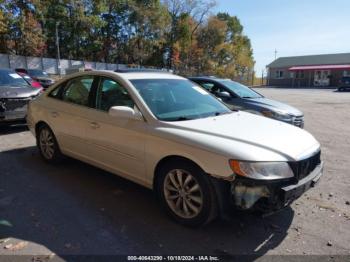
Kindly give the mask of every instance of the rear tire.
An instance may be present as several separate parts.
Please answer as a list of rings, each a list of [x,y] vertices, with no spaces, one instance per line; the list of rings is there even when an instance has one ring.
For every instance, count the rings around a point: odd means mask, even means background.
[[[161,166],[157,175],[159,176],[157,180],[156,187],[157,194],[162,206],[168,215],[177,222],[186,226],[196,227],[208,223],[217,216],[217,198],[212,184],[204,171],[192,162],[181,159],[175,159],[165,163]]]
[[[60,150],[56,139],[55,136],[52,131],[48,126],[43,124],[38,129],[36,140],[37,140],[37,146],[39,150],[40,154],[45,161],[51,164],[56,164],[62,161],[63,157],[63,156]]]

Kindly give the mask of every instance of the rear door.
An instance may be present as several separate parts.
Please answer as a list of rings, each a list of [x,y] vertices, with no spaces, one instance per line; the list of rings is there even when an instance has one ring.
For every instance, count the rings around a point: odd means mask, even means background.
[[[88,114],[91,98],[91,91],[94,84],[95,76],[83,76],[72,79],[56,90],[48,95],[54,99],[50,102],[49,117],[49,123],[55,134],[61,149],[65,153],[80,157],[84,157],[86,149],[85,141],[86,137],[85,132],[89,118]]]

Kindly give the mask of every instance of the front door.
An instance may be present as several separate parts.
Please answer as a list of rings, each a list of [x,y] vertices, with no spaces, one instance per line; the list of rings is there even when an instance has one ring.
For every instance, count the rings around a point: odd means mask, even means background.
[[[96,91],[94,108],[89,111],[89,124],[86,130],[87,149],[86,153],[91,160],[109,170],[132,179],[143,182],[145,181],[144,149],[147,132],[147,122],[138,120],[119,119],[108,114],[109,109],[114,106],[126,106],[137,109],[134,102],[125,88],[115,80],[105,77],[101,77]]]
[[[314,86],[318,86],[322,87],[329,86],[330,84],[330,70],[316,70],[314,76]]]

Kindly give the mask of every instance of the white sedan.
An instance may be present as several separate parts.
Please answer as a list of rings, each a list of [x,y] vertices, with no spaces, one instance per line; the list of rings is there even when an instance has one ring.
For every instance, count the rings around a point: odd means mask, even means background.
[[[159,72],[132,72],[91,71],[76,74],[61,80],[29,105],[27,120],[30,129],[37,139],[38,148],[44,160],[51,163],[58,163],[65,154],[131,180],[155,191],[166,212],[177,221],[185,225],[198,226],[208,222],[219,214],[223,215],[233,208],[256,210],[271,212],[285,207],[316,183],[322,175],[323,164],[320,158],[320,144],[308,132],[290,125],[245,112],[231,110],[205,90],[187,79],[171,74]]]

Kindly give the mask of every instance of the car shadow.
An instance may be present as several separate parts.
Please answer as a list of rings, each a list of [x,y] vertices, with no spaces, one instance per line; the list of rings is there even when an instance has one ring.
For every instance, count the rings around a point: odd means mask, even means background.
[[[6,124],[0,124],[0,136],[3,135],[17,133],[27,131],[28,129],[27,125],[24,123],[18,123],[14,124],[10,124],[12,125]]]
[[[350,88],[346,88],[348,89],[342,90],[337,89],[332,92],[341,93],[345,93],[350,92]]]
[[[217,220],[210,224],[199,228],[188,228],[174,223],[161,211],[152,191],[112,174],[75,160],[69,159],[54,167],[42,161],[35,147],[0,152],[1,179],[0,194],[0,220],[7,223],[0,223],[0,238],[12,238],[21,239],[39,244],[59,255],[90,255],[143,254],[154,255],[158,254],[177,255],[214,255],[231,259],[238,255],[262,256],[279,245],[286,236],[294,216],[294,211],[290,208],[265,218],[246,213],[238,213],[227,221]]]

